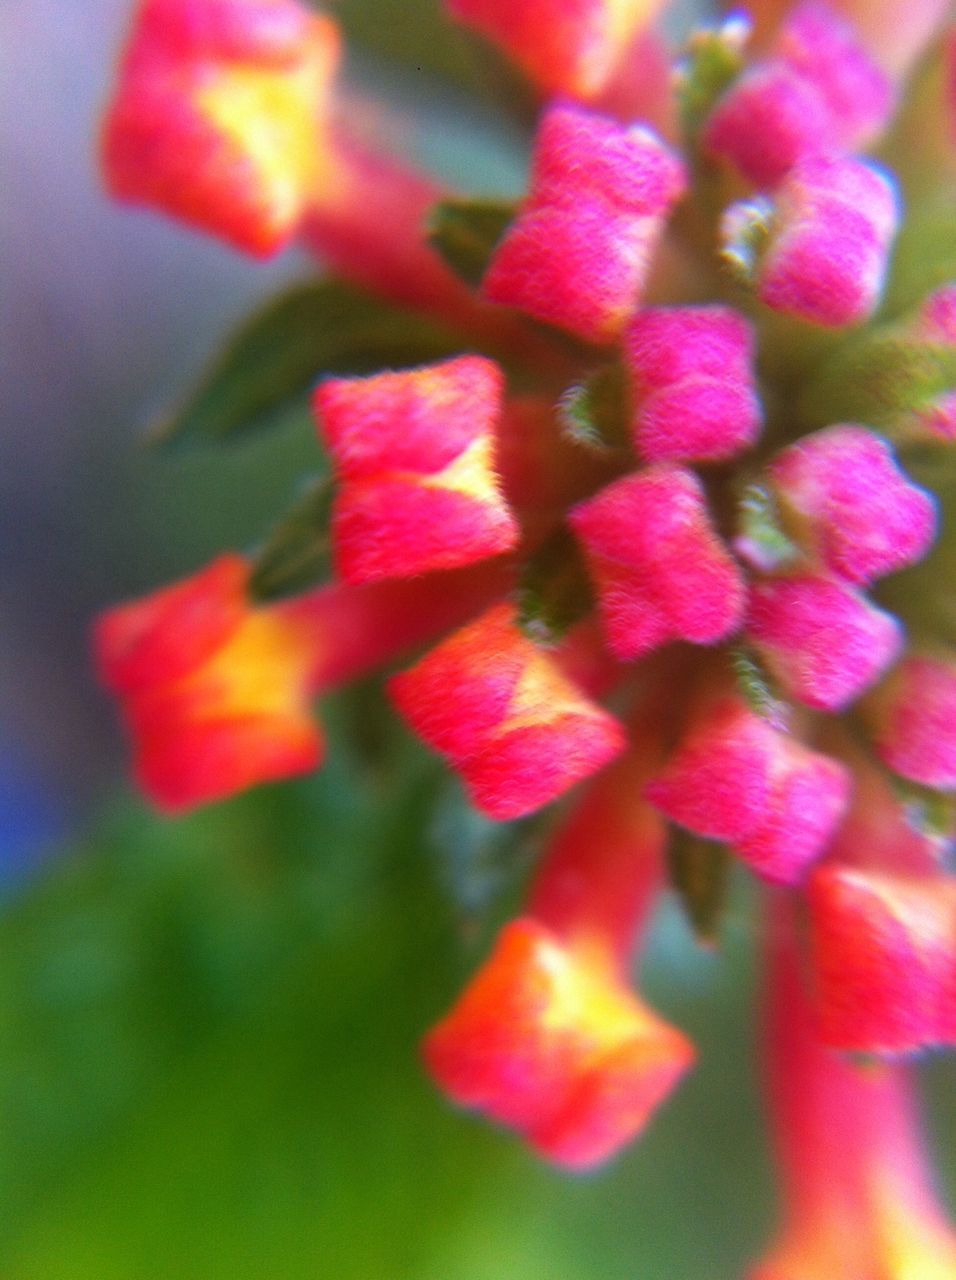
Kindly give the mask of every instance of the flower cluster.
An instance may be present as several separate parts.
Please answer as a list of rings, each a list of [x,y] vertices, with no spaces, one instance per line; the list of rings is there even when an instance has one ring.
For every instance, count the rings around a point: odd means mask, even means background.
[[[257,557],[225,556],[185,582],[106,613],[95,634],[102,679],[121,701],[142,788],[163,809],[183,809],[319,766],[324,749],[309,704],[327,688],[413,657],[386,685],[399,716],[461,778],[470,802],[494,821],[517,820],[567,796],[548,827],[523,913],[503,929],[484,967],[424,1042],[426,1067],[451,1098],[516,1131],[546,1158],[576,1169],[600,1163],[634,1137],[692,1064],[694,1048],[633,990],[633,959],[669,869],[693,919],[701,906],[686,861],[715,870],[730,851],[767,885],[768,1075],[786,1207],[785,1229],[752,1280],[933,1280],[956,1274],[956,1242],[933,1199],[914,1126],[904,1054],[956,1043],[956,880],[946,868],[956,786],[956,616],[946,598],[948,458],[956,428],[956,259],[935,254],[922,229],[956,194],[956,43],[935,0],[753,5],[756,33],[740,15],[691,37],[670,80],[655,75],[664,47],[648,0],[448,0],[447,11],[520,66],[541,101],[526,197],[515,206],[459,197],[353,135],[338,102],[336,26],[289,0],[143,0],[102,135],[104,175],[115,196],[155,207],[259,256],[297,238],[341,277],[443,325],[444,355],[380,372],[314,368],[314,414],[335,487],[319,531],[330,540],[331,580],[279,600],[262,590]],[[848,1052],[882,1060],[865,1069]]]

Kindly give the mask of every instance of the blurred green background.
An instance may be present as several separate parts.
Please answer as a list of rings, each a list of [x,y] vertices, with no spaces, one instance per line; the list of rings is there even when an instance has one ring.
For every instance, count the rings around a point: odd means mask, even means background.
[[[153,218],[110,207],[98,191],[93,162],[96,117],[128,6],[124,0],[8,0],[3,10],[4,275],[2,297],[4,435],[0,445],[0,698],[0,808],[4,898],[0,940],[0,1274],[6,1280],[294,1280],[330,1276],[368,1280],[735,1280],[770,1232],[774,1206],[755,1090],[752,900],[738,885],[719,955],[696,949],[672,902],[664,905],[649,948],[644,986],[653,1003],[699,1041],[700,1065],[639,1143],[607,1171],[577,1179],[542,1168],[511,1139],[449,1109],[428,1084],[416,1057],[419,1035],[449,1003],[519,888],[524,865],[509,866],[467,818],[434,762],[385,714],[369,718],[375,687],[342,694],[322,707],[331,737],[330,765],[313,780],[268,788],[182,821],[160,822],[128,792],[113,715],[88,674],[86,621],[103,604],[191,570],[220,548],[253,543],[317,457],[310,423],[295,414],[275,437],[214,456],[154,457],[139,442],[144,425],[187,385],[248,304],[304,271],[294,257],[264,269]],[[461,89],[487,83],[488,68],[425,0],[352,0],[337,7],[356,39],[355,82],[399,104],[406,123],[440,117],[421,150],[460,186],[518,190],[524,158],[491,106],[467,103]],[[929,1063],[930,1127],[952,1192],[954,1116],[952,1063]]]

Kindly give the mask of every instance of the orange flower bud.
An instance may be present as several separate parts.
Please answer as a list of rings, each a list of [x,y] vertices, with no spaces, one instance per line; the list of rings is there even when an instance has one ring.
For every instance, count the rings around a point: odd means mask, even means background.
[[[254,256],[269,256],[288,242],[302,219],[310,191],[322,178],[327,161],[324,146],[325,117],[331,81],[339,58],[339,35],[333,21],[310,13],[293,0],[144,0],[137,14],[120,70],[118,87],[104,123],[101,159],[108,188],[117,199],[148,205],[213,234]]]
[[[113,608],[100,618],[95,633],[96,655],[103,683],[119,696],[135,754],[135,774],[146,793],[161,809],[174,812],[227,796],[254,784],[316,769],[323,755],[322,736],[308,709],[313,658],[313,630],[287,606],[253,609],[247,602],[248,563],[238,555],[224,555],[193,577],[134,602]]]
[[[513,607],[500,603],[438,646],[414,667],[390,681],[391,696],[414,730],[462,774],[474,803],[494,819],[511,819],[529,813],[553,800],[578,781],[597,771],[622,750],[625,736],[617,721],[570,683],[560,668],[517,629]]]
[[[601,1162],[638,1133],[693,1060],[693,1048],[679,1031],[665,1023],[628,990],[604,957],[567,946],[538,921],[526,916],[505,927],[491,957],[448,1016],[429,1035],[423,1047],[428,1068],[441,1086],[462,1106],[478,1109],[522,1134],[538,1152],[555,1162],[577,1169]]]
[[[502,375],[492,360],[466,356],[422,368],[355,379],[329,379],[321,383],[314,398],[321,428],[336,462],[341,482],[332,521],[338,571],[351,584],[412,576],[433,570],[457,567],[510,550],[518,540],[518,527],[502,496],[494,468],[494,431],[500,411]]]

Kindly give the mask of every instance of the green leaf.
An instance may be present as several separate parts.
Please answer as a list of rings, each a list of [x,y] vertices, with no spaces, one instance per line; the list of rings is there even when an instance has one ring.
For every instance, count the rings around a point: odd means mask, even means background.
[[[331,477],[323,477],[311,484],[280,520],[254,560],[250,584],[250,594],[259,601],[269,601],[299,592],[328,577],[330,570],[330,541],[328,529],[333,491]]]
[[[740,694],[754,713],[777,724],[786,718],[787,705],[778,695],[771,677],[750,649],[740,646],[731,651],[730,660]]]
[[[726,846],[710,841],[679,828],[673,828],[667,854],[670,880],[697,940],[707,946],[715,946],[727,899],[730,863],[730,855]]]
[[[561,398],[557,407],[559,424],[566,438],[594,453],[604,454],[627,446],[630,411],[630,400],[626,374],[622,366],[614,364],[599,369],[581,382],[570,387]]]
[[[543,544],[529,559],[523,568],[517,592],[518,625],[530,639],[545,647],[557,645],[573,624],[583,618],[593,606],[593,594],[578,544],[568,529],[562,528]]]
[[[691,35],[686,54],[678,66],[677,92],[679,113],[685,137],[693,140],[717,101],[742,71],[745,61],[744,50],[750,28],[747,20],[738,15],[728,19],[718,27],[698,30]]]
[[[774,570],[795,560],[800,555],[799,550],[783,530],[773,496],[766,487],[758,483],[747,485],[740,499],[738,515],[739,541],[757,563],[767,571]]]
[[[269,302],[238,328],[197,388],[178,409],[153,432],[154,441],[163,446],[200,445],[229,442],[279,424],[284,413],[324,374],[366,374],[388,366],[406,366],[444,357],[461,348],[457,339],[432,322],[379,300],[335,278],[297,286]]]
[[[468,285],[475,288],[479,285],[494,251],[516,213],[516,205],[509,201],[489,199],[447,199],[436,204],[430,214],[427,226],[428,240],[452,270]]]

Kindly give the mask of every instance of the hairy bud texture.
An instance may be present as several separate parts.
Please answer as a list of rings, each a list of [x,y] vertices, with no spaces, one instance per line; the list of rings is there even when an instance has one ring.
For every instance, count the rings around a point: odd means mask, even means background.
[[[900,1067],[855,1065],[842,1052],[892,1059],[956,1040],[956,891],[948,857],[956,823],[956,671],[952,651],[952,447],[956,434],[956,298],[952,246],[956,136],[941,136],[953,107],[940,0],[834,0],[833,4],[754,0],[755,44],[740,16],[689,38],[670,77],[663,73],[669,28],[652,29],[658,0],[449,0],[444,10],[512,56],[542,99],[521,203],[450,192],[369,137],[383,113],[356,111],[334,82],[340,42],[334,21],[290,0],[144,0],[137,10],[102,135],[105,179],[118,198],[152,206],[258,256],[296,240],[336,273],[336,311],[295,332],[295,306],[277,308],[292,330],[256,329],[257,347],[222,397],[232,413],[251,389],[244,427],[303,389],[314,342],[314,406],[332,477],[331,510],[293,507],[261,553],[222,557],[191,579],[105,613],[94,636],[101,679],[121,705],[140,785],[161,809],[180,810],[318,767],[325,748],[311,704],[324,690],[387,666],[389,694],[408,726],[460,776],[468,803],[502,823],[563,801],[556,822],[527,827],[540,856],[525,900],[462,995],[426,1039],[425,1066],[451,1099],[514,1131],[542,1156],[572,1170],[600,1164],[638,1134],[693,1061],[693,1047],[635,991],[633,960],[667,875],[699,937],[717,940],[727,850],[768,884],[770,1092],[785,1202],[783,1231],[750,1280],[950,1280],[955,1245],[928,1189]],[[284,599],[267,571],[278,545],[300,593]],[[933,41],[917,84],[905,69]]]
[[[594,343],[613,340],[635,308],[668,214],[685,189],[686,177],[680,158],[643,125],[624,127],[596,113],[566,106],[551,107],[542,120],[536,143],[530,193],[521,212],[495,253],[483,283],[483,294],[491,301],[513,307]]]
[[[332,522],[338,572],[349,582],[360,583],[462,566],[513,549],[520,530],[502,497],[494,467],[495,430],[500,412],[503,378],[495,363],[479,357],[461,357],[435,366],[359,379],[331,379],[321,383],[314,397],[320,428],[337,465],[340,481]]]

